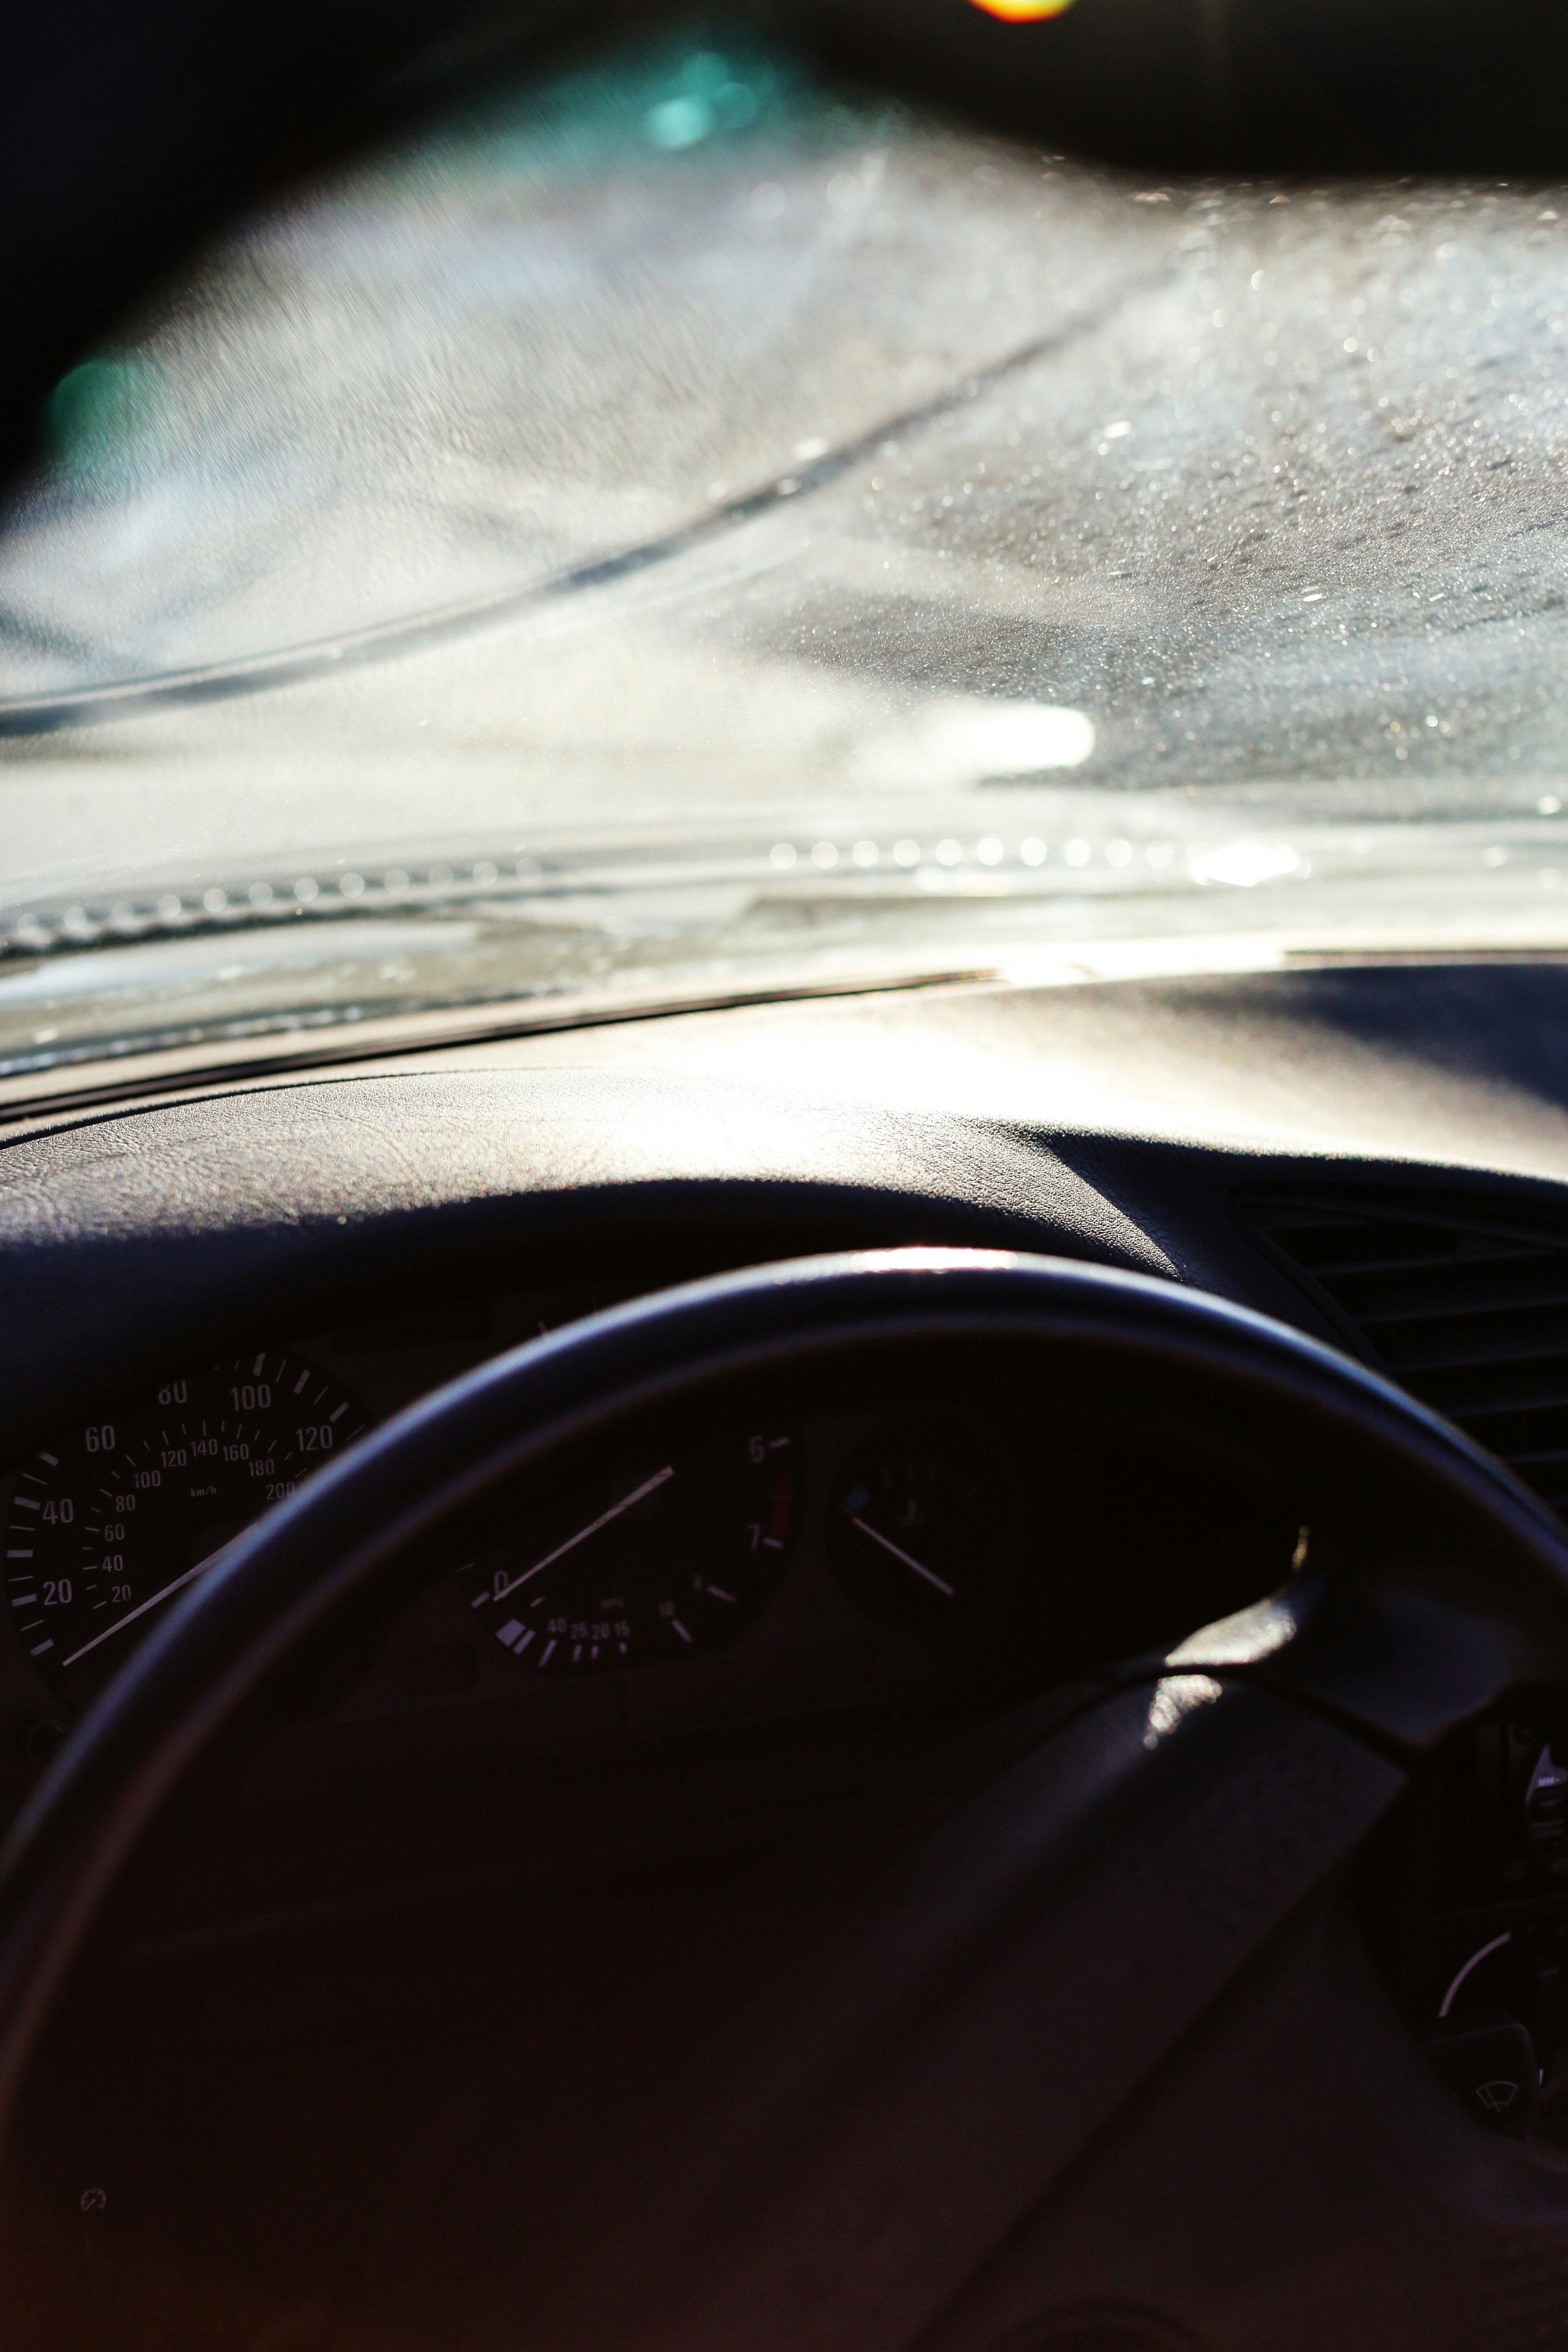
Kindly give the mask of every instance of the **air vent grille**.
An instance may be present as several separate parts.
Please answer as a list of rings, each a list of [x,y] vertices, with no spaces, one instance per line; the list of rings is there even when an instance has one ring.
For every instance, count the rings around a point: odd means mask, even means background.
[[[1558,1230],[1518,1203],[1467,1194],[1306,1192],[1247,1196],[1237,1204],[1246,1227],[1321,1305],[1361,1354],[1506,1463],[1561,1516],[1568,1520],[1568,1221]]]

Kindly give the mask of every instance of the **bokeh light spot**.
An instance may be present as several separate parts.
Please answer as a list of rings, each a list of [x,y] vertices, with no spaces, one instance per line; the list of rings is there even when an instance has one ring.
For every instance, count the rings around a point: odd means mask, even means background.
[[[47,432],[57,454],[70,463],[96,465],[125,456],[134,443],[145,438],[153,423],[153,384],[134,362],[93,358],[71,369],[57,384],[47,407]]]
[[[971,0],[973,5],[987,15],[1006,23],[1024,23],[1047,20],[1063,15],[1073,4],[1073,0]]]
[[[650,110],[645,118],[644,128],[652,144],[667,151],[677,151],[696,145],[705,139],[714,128],[713,108],[701,97],[685,96],[668,100]]]

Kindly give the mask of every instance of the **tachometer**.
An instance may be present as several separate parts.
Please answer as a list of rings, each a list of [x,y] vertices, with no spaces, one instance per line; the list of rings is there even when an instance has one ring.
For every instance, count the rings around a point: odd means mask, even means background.
[[[477,1617],[525,1667],[548,1675],[579,1674],[679,1658],[728,1644],[753,1620],[775,1589],[795,1532],[799,1502],[798,1444],[789,1432],[763,1427],[691,1444],[647,1445],[533,1512],[505,1544],[461,1571],[459,1580]]]
[[[305,1360],[264,1352],[167,1383],[152,1395],[59,1434],[23,1465],[6,1517],[6,1589],[12,1622],[34,1664],[57,1688],[116,1665],[163,1604],[195,1580],[236,1534],[363,1431],[364,1411],[342,1385]]]

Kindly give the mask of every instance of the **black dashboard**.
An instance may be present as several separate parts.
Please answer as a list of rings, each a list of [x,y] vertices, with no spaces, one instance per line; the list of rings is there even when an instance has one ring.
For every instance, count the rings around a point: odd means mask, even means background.
[[[669,1020],[414,1059],[395,1067],[22,1121],[0,1151],[0,1265],[7,1295],[0,1388],[8,1636],[0,1654],[0,1773],[11,1805],[121,1658],[239,1528],[363,1433],[477,1363],[618,1300],[730,1268],[847,1247],[967,1244],[1079,1257],[1212,1290],[1363,1356],[1450,1413],[1552,1498],[1568,1465],[1551,1362],[1534,1330],[1563,1290],[1568,1202],[1505,1135],[1521,1094],[1521,1013],[1533,1024],[1536,1122],[1562,1087],[1553,967],[1498,964],[1069,990],[954,990]],[[767,1427],[652,1432],[642,1455],[596,1469],[590,1492],[541,1497],[496,1559],[454,1561],[311,1734],[319,1758],[345,1753],[450,1758],[510,1724],[524,1748],[632,1745],[679,1727],[976,1686],[1001,1659],[1006,1689],[1042,1688],[1167,1639],[1280,1581],[1303,1535],[1300,1497],[1255,1495],[1212,1431],[1121,1425],[1114,1399],[1043,1426],[1026,1408],[983,1430],[964,1398],[783,1398]],[[1315,1150],[1244,1149],[1222,1132],[1244,1097],[1268,1108],[1283,1066],[1303,1123],[1353,1125],[1370,1069],[1412,1133],[1447,1144],[1467,1103],[1503,1163],[1488,1171]],[[1185,1114],[1130,1132],[1016,1115],[1019,1097],[1140,1080],[1154,1048],[1156,1093],[1187,1097]],[[1002,1115],[945,1114],[877,1079],[921,1048],[928,1097],[963,1052],[972,1094]]]
[[[967,1245],[1070,1257],[1215,1292],[1363,1358],[1458,1420],[1554,1504],[1568,1465],[1568,1196],[1563,974],[1502,965],[1067,990],[956,990],[664,1021],[17,1120],[0,1150],[0,1398],[9,1632],[0,1648],[0,1800],[14,1811],[121,1659],[245,1523],[356,1441],[479,1364],[625,1299],[727,1270],[848,1248]],[[542,2102],[608,2096],[641,2037],[672,2038],[822,1898],[820,1871],[733,1904],[763,1858],[820,1848],[880,1790],[1025,1718],[1037,1727],[1107,1674],[1279,1589],[1336,1530],[1319,1520],[1313,1464],[1264,1470],[1191,1399],[1083,1386],[1020,1391],[892,1363],[868,1389],[858,1373],[749,1389],[699,1416],[660,1413],[522,1489],[481,1542],[438,1550],[401,1601],[332,1645],[182,1821],[178,1857],[153,1858],[112,1971],[76,2019],[76,2090],[28,2126],[39,2174],[69,2198],[84,2165],[163,2242],[221,2246],[281,2298],[327,2291],[384,2225],[403,2158],[509,2035]],[[1546,1694],[1453,1765],[1464,1821],[1418,1887],[1405,1846],[1386,1871],[1388,1966],[1417,2024],[1480,1950],[1505,1949],[1513,2013],[1539,2002],[1564,1947],[1551,1761],[1561,1706]],[[1051,1099],[1144,1085],[1160,1113],[1134,1125],[1051,1116]],[[281,2165],[305,2180],[288,2243],[259,2178]],[[167,2128],[129,2151],[114,2122],[129,2100],[157,2104]],[[1355,1150],[1352,1132],[1399,1118],[1410,1152]],[[1568,2021],[1529,2011],[1543,2046],[1568,2045]]]

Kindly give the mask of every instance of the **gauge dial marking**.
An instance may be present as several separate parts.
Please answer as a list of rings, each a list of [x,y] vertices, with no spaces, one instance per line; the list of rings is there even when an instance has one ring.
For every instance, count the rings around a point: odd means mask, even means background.
[[[481,1599],[501,1600],[547,1569],[672,1479],[675,1475],[674,1466],[668,1465],[538,1561]]]
[[[19,1472],[5,1583],[13,1604],[37,1607],[37,1619],[16,1626],[53,1682],[79,1675],[76,1695],[86,1700],[100,1665],[107,1670],[146,1629],[150,1614],[205,1573],[236,1535],[360,1434],[366,1416],[339,1381],[300,1358],[265,1351],[169,1380],[162,1388],[61,1434]],[[131,1638],[118,1649],[108,1647],[121,1633]]]
[[[62,1669],[68,1668],[82,1657],[112,1639],[150,1611],[205,1572],[226,1546],[219,1546],[193,1567],[119,1618],[102,1632],[61,1660]]]
[[[492,1607],[495,1638],[533,1675],[577,1675],[696,1654],[731,1643],[744,1633],[778,1584],[798,1518],[800,1493],[795,1438],[778,1432],[723,1423],[692,1436],[648,1431],[637,1449],[593,1455],[580,1473],[557,1469],[507,1539],[456,1572],[472,1611]],[[668,1445],[662,1466],[645,1474]]]
[[[860,1516],[846,1511],[851,1525],[874,1542],[880,1546],[947,1599],[953,1600],[956,1589],[898,1545]]]

